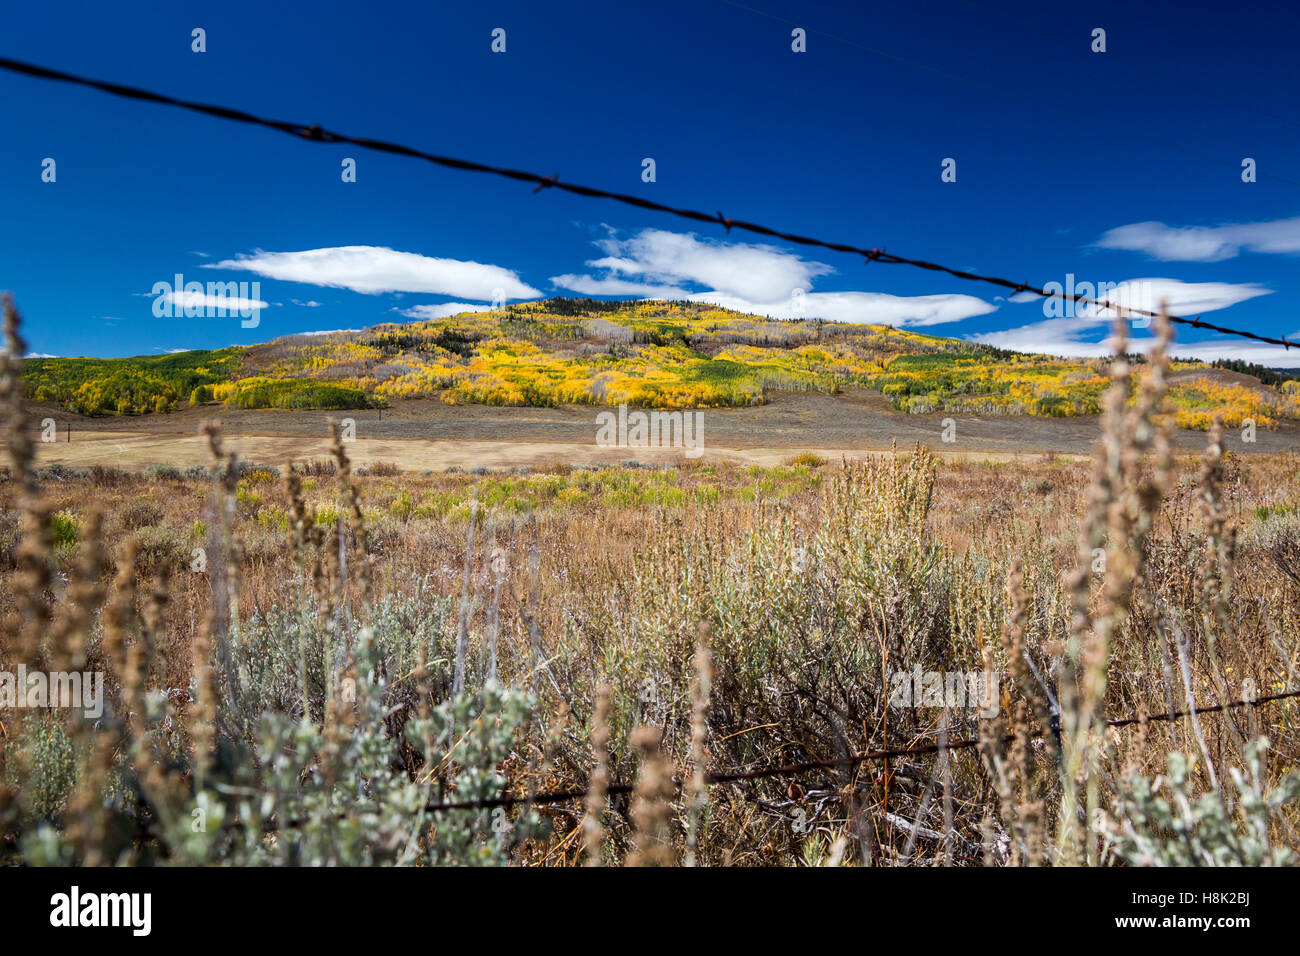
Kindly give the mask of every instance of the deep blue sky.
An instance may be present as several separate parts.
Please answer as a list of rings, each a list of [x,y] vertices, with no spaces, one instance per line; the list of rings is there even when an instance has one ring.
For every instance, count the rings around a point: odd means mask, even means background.
[[[0,7],[0,54],[186,97],[560,177],[1033,283],[1154,279],[1184,312],[1272,334],[1300,334],[1300,108],[1295,101],[1300,10],[1281,4],[1023,3],[872,4],[747,0],[769,16],[717,0],[643,3],[195,3],[48,3]],[[637,286],[753,303],[776,315],[804,288],[805,314],[918,324],[926,331],[1059,352],[1096,348],[1104,322],[1045,318],[1041,303],[1007,303],[995,288],[827,252],[747,249],[759,239],[670,217],[343,146],[310,144],[277,133],[1,72],[0,287],[16,292],[34,354],[124,355],[257,342],[282,334],[403,321],[403,311],[455,301],[483,305],[494,276],[516,273],[515,298]],[[154,318],[151,287],[179,272],[194,281],[259,280],[267,307],[253,330],[233,318]],[[1300,355],[1183,332],[1179,354],[1235,356],[1300,366]],[[366,246],[342,272],[340,252],[249,260],[251,255]],[[1108,53],[1090,52],[1092,28],[1106,28]],[[807,53],[791,52],[791,28],[807,29]],[[207,53],[191,53],[191,28],[207,30]],[[358,182],[341,182],[340,161],[357,158]],[[957,183],[941,183],[940,162],[957,159]],[[1242,158],[1258,161],[1258,182],[1242,183]],[[657,182],[641,182],[642,158],[656,159]],[[506,53],[490,52],[493,28],[506,29]],[[57,182],[41,182],[43,158],[57,160]],[[488,263],[495,273],[425,259]],[[245,270],[202,268],[244,259]]]

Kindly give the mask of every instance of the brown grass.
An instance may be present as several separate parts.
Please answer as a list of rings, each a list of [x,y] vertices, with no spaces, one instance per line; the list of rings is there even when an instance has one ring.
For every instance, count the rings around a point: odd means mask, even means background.
[[[799,457],[767,469],[719,460],[655,473],[637,468],[578,470],[561,461],[530,475],[421,474],[371,465],[358,477],[352,447],[338,444],[329,465],[301,466],[280,480],[241,474],[214,430],[220,478],[167,480],[109,469],[41,474],[26,467],[21,411],[9,403],[12,480],[0,482],[0,660],[85,658],[112,672],[119,710],[142,714],[147,691],[164,691],[177,713],[176,766],[140,758],[132,768],[146,786],[190,787],[228,758],[242,731],[227,721],[239,666],[227,626],[315,596],[321,627],[349,640],[380,600],[406,598],[416,610],[448,601],[444,646],[453,648],[456,679],[473,694],[491,679],[533,690],[537,707],[502,766],[510,793],[584,786],[595,768],[598,782],[636,781],[634,798],[538,807],[552,834],[523,837],[509,851],[515,862],[701,864],[1114,862],[1099,834],[1075,824],[1077,808],[1123,823],[1126,794],[1110,786],[1126,774],[1160,775],[1173,750],[1193,755],[1192,786],[1213,795],[1251,738],[1270,737],[1265,779],[1279,782],[1300,748],[1294,703],[1111,732],[1100,727],[1104,717],[1233,698],[1249,678],[1262,693],[1295,686],[1300,580],[1282,571],[1300,565],[1300,455],[1172,454],[1147,427],[1147,411],[1114,409],[1096,465],[1060,455],[999,462],[938,459],[926,449],[858,459]],[[944,671],[996,670],[1006,675],[998,718],[982,722],[966,709],[890,707],[889,674],[915,666]],[[740,784],[703,788],[698,771],[750,769],[930,742],[938,737],[985,736],[982,749]],[[355,716],[328,677],[282,686],[280,708],[321,724],[337,743]],[[387,732],[398,741],[403,721],[448,700],[452,682],[434,678],[423,650]],[[99,862],[83,786],[70,799],[83,862]],[[56,511],[82,523],[80,545],[57,549],[44,530]],[[1061,743],[1031,733],[1052,719],[1040,676],[1063,706]],[[1268,824],[1272,840],[1296,848],[1296,815],[1288,809]],[[414,779],[445,773],[397,750]],[[89,774],[94,785],[106,780],[111,760],[99,748]],[[205,572],[190,570],[195,548],[209,556]],[[674,781],[692,781],[678,801]]]

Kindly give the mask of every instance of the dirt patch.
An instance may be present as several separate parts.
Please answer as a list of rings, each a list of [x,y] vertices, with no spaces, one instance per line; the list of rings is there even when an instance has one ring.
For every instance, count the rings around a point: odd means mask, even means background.
[[[1089,455],[1100,428],[1096,416],[1064,419],[946,413],[911,415],[893,411],[882,395],[852,391],[840,396],[781,392],[766,406],[703,410],[705,459],[721,458],[771,465],[806,449],[832,459],[924,443],[946,458],[1006,460],[1021,455]],[[409,470],[536,465],[558,460],[576,464],[612,464],[628,458],[657,463],[681,460],[681,449],[602,449],[595,446],[597,407],[529,408],[449,405],[432,399],[400,401],[389,409],[334,413],[334,417],[354,419],[356,436],[348,451],[358,465],[390,460]],[[38,445],[40,461],[75,465],[108,464],[131,468],[160,463],[184,466],[208,462],[205,444],[197,437],[200,421],[218,418],[224,434],[246,460],[268,464],[328,455],[327,413],[228,409],[222,407],[190,408],[171,414],[90,419],[47,406],[36,409],[36,419],[53,418],[58,426],[58,443]],[[1236,430],[1226,432],[1225,447],[1239,453],[1300,452],[1300,424],[1288,421],[1275,431],[1258,431],[1256,443],[1245,444]],[[1174,439],[1179,450],[1198,451],[1205,447],[1206,433],[1179,430]],[[944,441],[945,421],[950,419],[952,441]],[[1217,375],[1238,375],[1217,369]]]
[[[356,438],[346,445],[348,456],[356,467],[388,461],[407,471],[511,467],[520,466],[540,467],[560,462],[570,464],[615,465],[632,460],[644,464],[682,464],[685,456],[679,448],[601,449],[589,443]],[[86,434],[70,443],[38,445],[38,463],[84,467],[95,464],[138,470],[158,463],[184,468],[210,462],[206,440],[197,437],[165,437],[105,432]],[[326,438],[246,436],[228,437],[226,443],[246,462],[274,466],[330,457],[330,442]],[[739,449],[709,447],[700,460],[704,462],[730,461],[743,464],[778,465],[801,451],[811,451],[830,461],[882,452],[886,449],[807,447],[754,447]],[[936,446],[936,454],[945,459],[1005,461],[1027,454],[980,451],[949,451]]]

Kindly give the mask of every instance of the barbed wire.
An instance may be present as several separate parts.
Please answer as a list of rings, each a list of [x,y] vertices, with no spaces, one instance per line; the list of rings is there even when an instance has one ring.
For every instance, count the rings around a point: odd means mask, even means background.
[[[705,774],[706,785],[747,782],[760,779],[794,776],[815,770],[844,769],[864,763],[967,749],[978,746],[982,738],[964,738],[953,741],[931,743],[912,747],[875,750],[839,758],[811,761],[749,771]],[[548,805],[587,798],[591,792],[590,786],[562,790],[538,792],[523,796],[509,795],[474,799],[444,801],[426,804],[422,810],[427,813]],[[1194,714],[1216,713],[1247,706],[1254,707],[1300,696],[1300,689],[1275,694],[1182,710],[1136,715],[1106,720],[1105,727],[1122,727],[1137,723],[1169,722]],[[299,829],[311,822],[304,817],[280,822],[269,819],[262,823],[263,832],[273,833],[283,829]],[[602,788],[606,797],[634,793],[634,784],[616,783]],[[142,837],[163,839],[163,834],[153,821],[142,821],[140,832]],[[1031,739],[1039,739],[1050,734],[1059,734],[1059,728],[1054,727],[1047,731],[1035,730],[1026,735]],[[238,819],[224,824],[225,829],[237,829],[242,825]],[[1007,745],[1016,740],[1018,735],[1013,733],[999,739]],[[338,819],[345,819],[352,811],[339,814]]]
[[[270,119],[239,109],[196,102],[113,82],[99,80],[0,56],[0,68],[23,75],[93,88],[117,96],[176,107],[223,119],[266,127],[313,142],[349,144],[370,150],[419,159],[451,169],[487,174],[534,184],[534,193],[550,188],[589,198],[604,199],[693,221],[723,226],[728,235],[735,229],[804,246],[821,248],[862,257],[868,262],[907,265],[964,280],[990,284],[1019,293],[1030,293],[1046,299],[1054,298],[1096,308],[1103,313],[1113,311],[1118,316],[1158,318],[1162,313],[1112,303],[1078,294],[1035,287],[1031,284],[949,267],[938,263],[891,253],[882,248],[870,248],[788,232],[746,220],[684,208],[678,208],[629,194],[561,181],[557,173],[550,176],[433,153],[389,141],[348,135],[324,129],[320,124],[306,124]],[[1202,321],[1200,317],[1166,315],[1170,322],[1286,348],[1300,343]]]
[[[839,758],[810,761],[754,770],[706,774],[705,782],[710,785],[745,782],[767,778],[793,776],[816,770],[846,769],[860,764],[972,748],[981,744],[981,738],[964,738],[944,743],[937,742],[911,747],[875,750]],[[511,795],[473,800],[441,802],[426,805],[425,812],[440,812],[454,810],[487,809],[520,805],[543,805],[584,798],[590,794],[589,787],[519,796]],[[1138,723],[1171,722],[1193,714],[1215,713],[1248,706],[1260,706],[1282,700],[1300,697],[1300,689],[1275,694],[1188,709],[1107,719],[1105,726],[1118,728]],[[635,788],[630,784],[615,784],[604,788],[607,795],[630,794]],[[1053,728],[1048,730],[1036,730],[1027,735],[1033,740],[1060,732]],[[1018,737],[1015,733],[1001,737],[1002,744],[1011,743]]]

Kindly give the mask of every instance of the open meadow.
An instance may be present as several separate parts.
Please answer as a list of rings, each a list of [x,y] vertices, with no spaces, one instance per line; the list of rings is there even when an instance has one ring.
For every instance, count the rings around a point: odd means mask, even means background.
[[[708,411],[706,455],[592,447],[593,411],[562,406],[503,408],[414,400],[379,409],[318,413],[197,407],[143,418],[77,416],[27,397],[10,361],[4,396],[7,467],[0,482],[0,670],[104,676],[102,697],[84,709],[52,709],[46,701],[2,711],[0,854],[25,863],[836,865],[1293,864],[1300,846],[1300,699],[1281,696],[1300,686],[1300,450],[1287,420],[1243,445],[1240,429],[1177,430],[1165,408],[1168,362],[1158,348],[1140,375],[1114,364],[1097,415],[1064,418],[955,415],[957,441],[942,441],[943,412],[903,414],[867,393],[838,396],[773,391],[763,406]],[[57,441],[41,441],[42,420],[54,416]]]

